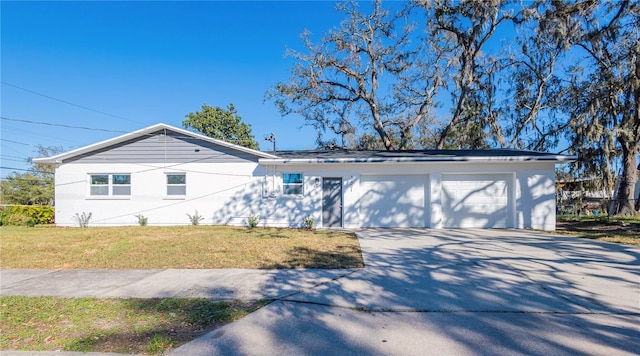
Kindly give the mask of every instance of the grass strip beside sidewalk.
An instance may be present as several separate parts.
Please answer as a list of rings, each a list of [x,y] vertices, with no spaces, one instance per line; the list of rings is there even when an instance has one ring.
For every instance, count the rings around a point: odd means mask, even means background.
[[[262,306],[267,302],[244,303],[240,302],[222,302],[203,299],[179,299],[175,298],[157,299],[110,299],[86,298],[30,297],[12,296],[0,298],[0,349],[7,350],[52,351],[56,350],[90,352],[108,352],[146,354],[158,354],[192,340],[217,327],[239,319]]]

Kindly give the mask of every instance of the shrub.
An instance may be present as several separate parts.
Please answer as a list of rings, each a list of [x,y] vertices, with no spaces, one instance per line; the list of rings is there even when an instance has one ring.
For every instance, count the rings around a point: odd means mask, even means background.
[[[255,228],[258,224],[260,220],[260,216],[258,215],[252,215],[247,218],[248,227],[251,228]]]
[[[305,217],[303,221],[303,225],[305,229],[312,230],[314,227],[315,223],[315,219],[313,215],[308,215],[310,216]]]
[[[0,214],[0,225],[7,225],[34,226],[37,224],[49,224],[54,222],[54,209],[52,206],[26,205],[16,205],[14,206],[9,206],[4,208]]]
[[[3,225],[20,226],[25,226],[32,227],[36,225],[35,221],[36,220],[25,215],[17,213],[12,214],[8,215],[5,217],[3,217]]]
[[[203,217],[199,215],[197,210],[196,210],[194,215],[186,214],[188,217],[191,223],[191,225],[195,226],[199,225],[200,221],[204,220],[204,217]]]
[[[141,226],[146,226],[148,223],[148,218],[141,214],[137,214],[139,215],[135,215],[138,220],[138,224]]]
[[[88,214],[84,212],[81,213],[83,214],[76,213],[73,219],[78,223],[81,228],[85,228],[88,227],[90,219],[91,219],[92,215],[91,211]]]

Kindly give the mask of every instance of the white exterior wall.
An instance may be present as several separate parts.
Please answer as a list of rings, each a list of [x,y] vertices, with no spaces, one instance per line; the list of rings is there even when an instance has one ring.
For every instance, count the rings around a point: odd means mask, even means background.
[[[425,227],[442,228],[443,224],[442,207],[442,174],[503,174],[509,176],[510,208],[509,227],[548,230],[555,230],[555,162],[507,162],[485,163],[452,162],[440,163],[414,163],[343,164],[339,163],[298,165],[288,164],[271,167],[267,169],[275,178],[277,185],[281,185],[282,173],[303,173],[305,180],[305,194],[301,197],[279,197],[271,200],[267,214],[262,216],[268,217],[267,224],[277,226],[301,226],[304,216],[313,215],[318,226],[322,226],[322,187],[314,185],[315,179],[325,177],[343,177],[343,227],[348,228],[362,228],[362,222],[359,201],[363,193],[360,184],[360,175],[387,175],[391,174],[406,175],[425,175],[425,196],[431,201],[425,201],[426,219]],[[396,207],[393,201],[389,201],[388,211],[393,211]]]
[[[555,165],[551,163],[543,164],[539,163],[537,164],[523,164],[519,166],[515,176],[516,182],[515,190],[516,200],[516,228],[528,228],[554,231],[556,224],[556,208]]]
[[[425,227],[438,228],[443,227],[442,204],[442,174],[506,174],[513,178],[509,185],[512,207],[510,221],[514,228],[555,229],[555,177],[554,162],[506,162],[484,163],[457,162],[435,163],[391,163],[351,164],[337,163],[264,166],[251,162],[243,163],[130,164],[68,163],[56,168],[56,224],[63,226],[78,226],[73,218],[76,213],[90,212],[94,215],[89,225],[137,225],[137,213],[148,217],[150,225],[186,225],[190,223],[186,214],[194,214],[196,210],[204,219],[200,224],[245,225],[249,216],[259,215],[261,226],[301,227],[306,216],[314,216],[317,227],[322,227],[322,177],[341,177],[343,181],[343,227],[358,228],[362,226],[360,199],[363,193],[359,178],[364,174],[373,175],[420,175],[425,177]],[[131,173],[131,196],[125,199],[89,197],[89,176],[91,174]],[[187,177],[187,196],[183,199],[170,199],[165,196],[166,186],[165,172],[185,172]],[[304,194],[300,196],[286,196],[282,194],[282,173],[302,173],[304,177]],[[398,208],[389,200],[389,212]],[[320,183],[316,186],[316,177]]]
[[[79,226],[74,219],[76,213],[92,213],[90,226],[138,225],[136,215],[141,214],[148,218],[149,225],[187,225],[191,222],[186,214],[194,215],[196,211],[204,218],[200,224],[245,224],[248,216],[256,213],[258,207],[250,203],[259,198],[264,175],[262,167],[255,163],[226,163],[222,164],[202,163],[172,164],[81,164],[69,163],[56,168],[55,181],[55,196],[56,224],[63,226]],[[131,173],[131,196],[122,198],[89,196],[89,174],[112,174],[115,173]],[[182,198],[166,197],[166,173],[176,173],[186,172],[186,196]]]

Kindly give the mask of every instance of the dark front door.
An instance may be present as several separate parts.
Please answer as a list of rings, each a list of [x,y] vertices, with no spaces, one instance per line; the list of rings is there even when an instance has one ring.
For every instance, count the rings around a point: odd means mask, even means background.
[[[323,189],[322,208],[323,212],[322,219],[322,227],[342,227],[342,178],[323,178]]]

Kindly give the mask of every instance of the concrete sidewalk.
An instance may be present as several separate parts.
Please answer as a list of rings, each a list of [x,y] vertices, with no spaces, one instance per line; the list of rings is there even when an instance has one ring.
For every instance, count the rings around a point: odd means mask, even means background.
[[[0,295],[80,297],[157,298],[175,297],[186,298],[200,297],[221,300],[278,300],[316,287],[352,273],[358,269],[336,269],[332,270],[308,269],[278,270],[234,269],[197,270],[192,269],[140,270],[48,270],[8,269],[0,271]],[[116,356],[122,354],[112,353],[90,353],[59,351],[28,351],[0,350],[0,356]]]
[[[0,271],[0,295],[5,296],[17,295],[30,296],[94,297],[149,298],[178,297],[182,298],[197,297],[225,300],[245,300],[249,301],[263,299],[274,300],[286,297],[342,277],[356,271],[349,269],[336,269],[332,270],[310,269],[277,270],[231,269],[200,270],[192,269],[142,270],[32,270],[10,269]]]

